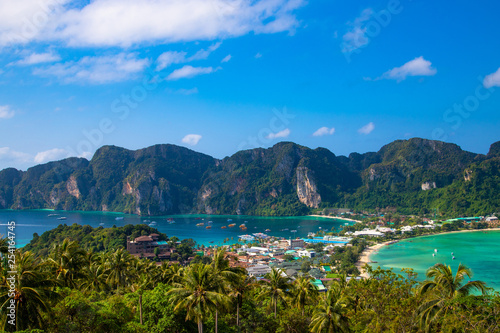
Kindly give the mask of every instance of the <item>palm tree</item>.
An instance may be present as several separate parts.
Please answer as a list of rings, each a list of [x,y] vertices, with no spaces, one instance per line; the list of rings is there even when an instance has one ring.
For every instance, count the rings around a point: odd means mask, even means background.
[[[328,332],[329,333],[337,333],[350,332],[349,324],[349,320],[346,314],[347,312],[347,304],[346,300],[343,296],[339,284],[334,284],[327,292],[325,296],[321,300],[314,310],[310,326],[311,332],[316,333]]]
[[[431,325],[438,316],[445,315],[451,308],[450,301],[460,297],[467,296],[474,290],[478,290],[484,295],[486,291],[486,284],[482,281],[469,281],[463,284],[466,277],[472,279],[472,270],[460,263],[454,277],[450,266],[439,263],[427,270],[426,275],[429,280],[424,281],[420,287],[419,294],[427,298],[419,309],[421,320],[421,325],[426,326],[429,330]]]
[[[229,292],[229,286],[232,282],[237,281],[240,275],[238,274],[244,274],[244,271],[240,267],[231,268],[229,264],[229,260],[226,259],[226,251],[225,247],[220,247],[214,251],[214,256],[213,254],[211,265],[215,274],[223,278],[219,286],[219,292],[225,294]],[[219,332],[218,331],[218,317],[219,309],[217,308],[215,312],[215,333]]]
[[[107,282],[118,289],[125,286],[131,279],[133,275],[131,270],[129,270],[132,262],[132,258],[128,251],[121,248],[119,248],[109,257],[106,263],[108,269],[108,273]]]
[[[268,281],[263,284],[261,290],[257,298],[261,300],[266,298],[270,298],[269,306],[274,309],[274,316],[276,319],[277,313],[277,306],[280,302],[286,306],[286,299],[290,294],[290,289],[291,285],[289,279],[281,269],[277,269],[273,267],[271,272],[266,275]]]
[[[45,272],[45,264],[38,259],[29,251],[23,253],[16,251],[16,268],[11,271],[17,272],[11,276],[15,276],[15,284],[11,286],[5,275],[0,286],[0,311],[2,315],[3,330],[11,326],[8,322],[7,312],[9,312],[8,308],[14,299],[16,317],[15,324],[15,329],[20,331],[30,329],[42,328],[44,323],[44,318],[41,313],[50,313],[50,302],[58,297],[58,293],[54,292],[54,287],[58,284],[56,280],[50,278]],[[14,292],[10,291],[11,287],[15,287]]]
[[[55,275],[56,279],[61,281],[64,286],[75,288],[77,279],[83,277],[82,270],[86,262],[87,253],[82,249],[76,241],[71,241],[66,238],[62,244],[58,244],[55,246],[51,256],[47,261],[52,270]]]
[[[203,333],[203,321],[208,313],[216,311],[222,304],[228,304],[230,300],[228,296],[219,292],[222,281],[221,276],[214,274],[213,268],[209,265],[199,263],[189,267],[185,270],[181,283],[174,283],[174,288],[168,291],[167,294],[176,303],[174,311],[185,310],[187,313],[186,320],[195,319],[198,325],[198,332]]]
[[[105,291],[109,290],[109,286],[107,283],[107,279],[108,275],[106,267],[102,264],[96,263],[91,263],[90,266],[87,266],[84,271],[85,277],[81,285],[80,284],[80,289],[85,291],[90,290],[94,290],[98,292]]]
[[[291,298],[291,304],[297,307],[302,310],[302,315],[304,315],[304,309],[305,305],[310,304],[315,300],[316,300],[319,294],[318,289],[315,285],[311,283],[311,279],[307,277],[300,277],[294,281],[293,286]]]
[[[255,287],[255,278],[245,275],[240,275],[236,280],[231,282],[231,286],[229,295],[234,298],[237,308],[237,318],[236,316],[237,322],[237,327],[240,327],[239,320],[239,310],[242,305],[244,296]]]

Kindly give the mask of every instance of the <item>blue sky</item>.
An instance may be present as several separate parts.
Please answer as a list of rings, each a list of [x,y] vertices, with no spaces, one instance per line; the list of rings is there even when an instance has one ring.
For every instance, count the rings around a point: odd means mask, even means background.
[[[500,32],[496,20],[500,7],[497,2],[403,0],[399,1],[255,0],[105,0],[83,1],[57,0],[0,2],[0,168],[11,167],[25,169],[36,164],[71,156],[91,157],[98,147],[109,144],[136,149],[159,143],[176,143],[221,159],[241,149],[270,146],[285,139],[313,148],[324,147],[339,155],[377,150],[393,140],[420,137],[458,143],[463,149],[486,154],[490,144],[500,139],[497,128],[500,121]]]

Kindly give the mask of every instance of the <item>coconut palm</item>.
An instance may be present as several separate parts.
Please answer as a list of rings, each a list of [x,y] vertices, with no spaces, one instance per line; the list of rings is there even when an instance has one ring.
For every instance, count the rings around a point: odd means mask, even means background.
[[[310,326],[311,332],[316,333],[328,332],[329,333],[339,333],[350,332],[349,324],[349,320],[347,316],[347,300],[342,294],[339,284],[334,284],[326,293],[325,297],[322,297],[320,303],[315,307]]]
[[[171,297],[175,305],[174,311],[185,310],[187,314],[186,320],[194,319],[198,325],[198,332],[203,333],[203,321],[209,313],[214,312],[221,306],[229,303],[229,296],[219,292],[221,283],[223,282],[220,276],[216,274],[211,266],[199,263],[191,266],[185,269],[181,283],[174,283],[174,288],[167,292],[167,296]]]
[[[237,279],[231,282],[231,286],[229,296],[233,298],[236,304],[237,309],[236,316],[237,327],[241,326],[240,325],[239,320],[239,310],[242,305],[244,296],[249,292],[255,287],[255,278],[245,275],[240,275]]]
[[[310,304],[317,299],[319,294],[318,289],[313,283],[312,285],[311,279],[307,277],[300,277],[294,281],[292,290],[291,301],[291,305],[298,307],[301,311],[304,316],[304,309],[307,304]]]
[[[277,315],[277,307],[278,303],[282,303],[283,305],[287,305],[286,300],[290,295],[291,283],[290,285],[289,279],[286,275],[283,270],[277,269],[273,267],[270,273],[266,274],[267,281],[261,286],[261,290],[258,296],[258,299],[261,300],[268,298],[270,299],[269,306],[273,309],[274,313],[275,319]]]
[[[472,278],[472,270],[460,263],[454,276],[450,266],[439,263],[427,270],[426,275],[429,280],[422,283],[419,290],[420,295],[425,296],[425,302],[421,305],[419,309],[421,320],[421,325],[430,329],[431,324],[440,316],[445,315],[451,308],[450,302],[455,299],[460,297],[467,296],[474,290],[480,291],[483,295],[486,291],[486,284],[482,281],[469,281],[464,284],[465,277]]]
[[[129,269],[131,265],[132,261],[132,257],[129,252],[121,248],[119,248],[110,256],[106,262],[106,265],[108,269],[108,273],[107,282],[118,289],[125,287],[130,280],[131,280],[133,276],[133,272]]]
[[[14,290],[10,290],[11,286],[8,279],[4,278],[0,286],[0,312],[2,316],[1,322],[4,329],[12,327],[8,322],[9,318],[6,314],[10,311],[6,308],[14,301],[16,318],[15,323],[16,330],[20,330],[42,328],[44,324],[44,320],[43,313],[49,313],[51,308],[50,302],[59,296],[53,289],[59,283],[50,277],[45,271],[45,265],[30,252],[28,251],[23,253],[16,251],[16,268],[11,270],[16,272],[10,275],[15,277]]]
[[[55,246],[51,256],[47,261],[48,264],[56,279],[60,281],[63,286],[74,288],[76,287],[76,280],[84,276],[82,272],[84,265],[85,267],[87,253],[79,245],[76,241],[72,241],[68,239],[64,239],[62,243]]]
[[[107,282],[108,274],[105,265],[97,263],[93,263],[89,266],[85,267],[84,272],[85,277],[81,280],[83,280],[81,286],[80,284],[80,289],[85,291],[90,290],[94,290],[98,292],[105,291],[109,290],[109,286]]]

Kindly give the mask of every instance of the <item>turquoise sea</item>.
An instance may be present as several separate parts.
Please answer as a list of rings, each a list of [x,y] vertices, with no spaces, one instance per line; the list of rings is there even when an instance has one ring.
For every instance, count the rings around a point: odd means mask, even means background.
[[[61,224],[71,225],[75,223],[82,225],[89,225],[93,227],[99,227],[102,222],[104,227],[121,226],[128,224],[139,224],[144,220],[157,221],[155,228],[169,236],[175,236],[180,239],[193,238],[198,244],[209,245],[222,245],[225,239],[229,238],[228,244],[237,242],[239,235],[263,232],[271,236],[286,237],[306,237],[309,232],[316,232],[320,230],[332,230],[332,228],[339,230],[347,222],[328,218],[306,217],[288,217],[276,218],[245,216],[184,215],[153,217],[142,217],[134,215],[115,213],[66,211],[38,210],[26,210],[22,211],[8,210],[0,210],[0,234],[7,235],[7,221],[16,221],[16,240],[19,248],[30,242],[34,233],[41,234],[56,227]],[[246,222],[247,230],[242,231],[238,226]],[[231,223],[236,224],[233,228],[220,229],[225,226]],[[173,218],[176,222],[170,225],[166,218]],[[206,229],[208,221],[212,221],[212,229]],[[205,226],[200,227],[195,224],[205,222]],[[66,217],[66,220],[58,220],[59,217]],[[60,214],[57,216],[47,216],[50,214]],[[230,223],[227,219],[233,219]],[[268,228],[271,232],[265,232]],[[117,217],[122,219],[116,220]]]
[[[460,232],[420,237],[404,240],[394,244],[382,247],[378,252],[371,255],[370,260],[378,262],[371,265],[375,267],[379,266],[384,269],[394,268],[394,272],[400,272],[401,268],[413,268],[418,274],[418,280],[424,280],[426,270],[437,263],[443,263],[452,267],[454,273],[461,262],[473,270],[473,280],[482,280],[497,291],[500,291],[500,231],[477,231],[475,232]],[[431,255],[437,250],[436,256]]]

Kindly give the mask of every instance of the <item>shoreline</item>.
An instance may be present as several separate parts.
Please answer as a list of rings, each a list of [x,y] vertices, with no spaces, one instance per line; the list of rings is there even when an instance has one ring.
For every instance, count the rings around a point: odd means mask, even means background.
[[[308,215],[306,216],[315,217],[326,218],[340,220],[348,221],[358,223],[363,223],[360,221],[348,218],[342,217],[329,216],[319,215]]]
[[[359,259],[355,265],[361,273],[360,276],[364,278],[369,278],[370,276],[361,268],[366,264],[372,263],[371,262],[370,256],[375,252],[379,250],[393,241],[386,241],[388,242],[379,243],[366,248],[361,254]],[[500,231],[500,227],[495,228],[480,229],[468,230],[460,230],[431,234],[418,236],[397,240],[398,242],[400,241],[417,238],[425,237],[436,236],[455,233],[478,232],[482,231],[486,232],[491,231]]]

